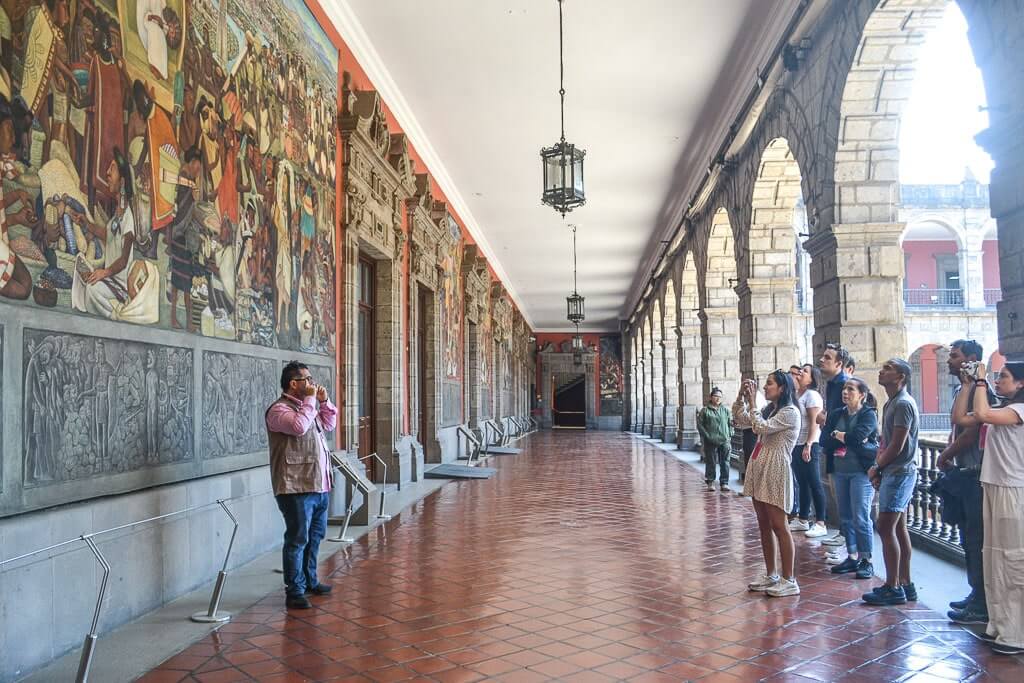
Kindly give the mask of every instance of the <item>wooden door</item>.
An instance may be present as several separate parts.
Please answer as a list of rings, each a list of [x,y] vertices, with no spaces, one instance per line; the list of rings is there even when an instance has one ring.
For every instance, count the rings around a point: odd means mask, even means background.
[[[417,400],[418,416],[417,424],[420,444],[426,449],[428,445],[424,442],[428,437],[428,392],[432,389],[428,382],[428,323],[433,297],[431,292],[422,287],[418,287],[417,324],[417,382],[418,396]]]
[[[358,451],[360,459],[376,451],[376,375],[375,371],[376,331],[374,308],[375,271],[374,262],[361,258],[358,265],[359,303],[357,326],[357,370],[359,385],[357,413],[358,443]],[[377,481],[378,469],[376,459],[365,460],[368,475],[372,481]]]

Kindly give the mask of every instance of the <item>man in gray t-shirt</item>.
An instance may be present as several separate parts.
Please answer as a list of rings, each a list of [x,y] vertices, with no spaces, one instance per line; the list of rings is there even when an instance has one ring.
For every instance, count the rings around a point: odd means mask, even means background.
[[[903,359],[893,358],[884,363],[878,375],[878,382],[885,390],[888,400],[883,410],[882,427],[882,442],[876,457],[876,464],[869,469],[868,475],[878,490],[878,516],[876,528],[881,539],[886,570],[886,584],[863,596],[864,602],[871,605],[898,605],[918,599],[916,589],[910,577],[911,543],[906,521],[906,512],[916,484],[919,417],[916,403],[909,393],[909,383],[912,372],[910,365]]]

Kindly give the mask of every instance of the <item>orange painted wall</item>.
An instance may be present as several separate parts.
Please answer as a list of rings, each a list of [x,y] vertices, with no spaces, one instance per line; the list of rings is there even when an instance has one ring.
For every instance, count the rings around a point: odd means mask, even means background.
[[[594,375],[592,381],[595,397],[595,415],[600,415],[600,341],[601,333],[581,333],[585,346],[595,349]],[[546,344],[552,343],[556,349],[563,343],[572,340],[574,332],[559,332],[555,333],[535,333],[537,351],[541,350]],[[536,385],[538,393],[543,394],[541,386],[542,379],[540,362],[536,368]]]
[[[336,187],[337,232],[336,301],[337,315],[336,394],[339,406],[344,409],[344,349],[346,334],[344,327],[344,266],[341,246],[344,242],[342,223],[345,199],[343,174],[339,172]],[[317,0],[305,0],[306,4],[339,52],[338,105],[340,110],[342,75],[345,71],[351,75],[353,87],[357,89],[375,89],[374,85],[350,49],[336,30]],[[405,390],[403,398],[402,431],[408,433],[411,428],[411,394],[409,346],[410,331],[409,244],[407,239],[402,258],[402,271],[401,295],[404,301],[401,317],[402,336],[407,341],[402,351],[401,368]],[[462,219],[454,209],[432,176],[428,168],[410,141],[408,150],[416,173],[428,173],[432,193],[435,199],[448,203],[448,209],[460,228],[463,240],[469,244],[475,244]],[[383,108],[390,132],[394,134],[404,132],[388,106],[384,101]],[[339,445],[346,444],[344,426],[340,424],[335,436]],[[342,159],[343,151],[339,138],[337,165],[339,169],[343,168]],[[408,236],[407,213],[403,211],[402,217],[403,229]],[[492,282],[500,280],[489,263],[488,268]],[[463,323],[460,347],[465,348],[465,326]]]

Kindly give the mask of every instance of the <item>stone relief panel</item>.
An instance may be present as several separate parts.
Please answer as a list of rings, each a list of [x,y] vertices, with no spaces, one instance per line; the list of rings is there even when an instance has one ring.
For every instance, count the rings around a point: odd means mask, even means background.
[[[268,439],[265,424],[265,411],[280,395],[280,374],[284,363],[279,360],[216,352],[204,352],[203,357],[202,397],[203,401],[202,434],[203,459],[214,459],[228,456],[249,454],[268,450]],[[334,401],[334,374],[330,367],[310,365],[310,373],[316,382],[328,387],[328,392]]]
[[[193,352],[189,349],[37,330],[25,329],[23,344],[23,485],[28,488],[128,472],[159,465],[193,460]]]

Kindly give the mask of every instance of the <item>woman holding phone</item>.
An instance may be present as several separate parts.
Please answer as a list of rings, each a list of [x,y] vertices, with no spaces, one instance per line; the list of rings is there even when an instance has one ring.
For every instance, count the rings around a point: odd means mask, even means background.
[[[764,395],[768,403],[761,412],[756,409],[757,388],[754,380],[745,380],[732,408],[735,426],[750,428],[758,438],[751,455],[744,484],[744,494],[751,497],[757,518],[766,570],[765,576],[747,585],[750,591],[762,591],[772,597],[792,596],[801,593],[794,574],[794,544],[788,525],[787,513],[792,507],[794,493],[791,472],[791,454],[799,436],[801,417],[796,401],[796,391],[791,375],[780,369],[769,374],[764,386]],[[776,541],[780,550],[776,554]]]

